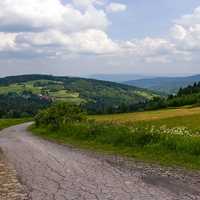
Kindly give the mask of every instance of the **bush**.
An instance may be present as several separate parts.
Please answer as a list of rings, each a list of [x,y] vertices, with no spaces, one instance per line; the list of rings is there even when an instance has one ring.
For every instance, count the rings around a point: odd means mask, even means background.
[[[73,104],[65,103],[60,103],[52,106],[51,107],[39,112],[36,116],[35,118],[35,122],[36,126],[47,126],[50,128],[55,129],[59,129],[66,126],[67,124],[72,123],[86,121],[86,116],[85,112],[82,111],[79,106]]]

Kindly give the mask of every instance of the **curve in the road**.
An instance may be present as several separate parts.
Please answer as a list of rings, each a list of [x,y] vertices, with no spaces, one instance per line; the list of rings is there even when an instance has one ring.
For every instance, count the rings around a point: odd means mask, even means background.
[[[184,175],[182,179],[175,177],[162,176],[157,174],[156,170],[150,175],[144,175],[145,169],[127,170],[123,170],[116,166],[106,161],[102,158],[97,156],[92,156],[91,154],[70,148],[47,141],[31,135],[30,133],[26,131],[29,123],[24,124],[8,128],[2,131],[0,135],[0,145],[9,160],[14,166],[21,181],[26,187],[29,194],[29,199],[38,200],[125,200],[186,200],[192,199],[196,200],[200,199],[200,181],[199,174],[194,176],[194,180],[189,179]]]

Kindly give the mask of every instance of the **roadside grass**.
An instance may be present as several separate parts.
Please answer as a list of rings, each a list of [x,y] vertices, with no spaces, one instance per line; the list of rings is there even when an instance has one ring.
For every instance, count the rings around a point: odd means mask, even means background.
[[[111,155],[118,155],[123,156],[129,158],[133,158],[134,160],[143,161],[148,163],[157,164],[164,166],[177,167],[182,167],[191,170],[199,170],[200,168],[200,160],[199,156],[194,156],[186,154],[173,152],[171,151],[161,150],[146,148],[136,147],[114,146],[110,144],[104,144],[95,142],[97,141],[87,140],[79,140],[71,137],[67,137],[62,135],[63,132],[53,131],[48,130],[48,131],[44,128],[37,128],[33,126],[28,129],[32,132],[37,136],[41,137],[44,139],[61,144],[68,145],[79,148],[89,150],[100,153]]]
[[[126,124],[122,117],[122,122],[113,120],[105,122],[101,120],[69,124],[59,130],[53,130],[49,127],[37,127],[33,126],[29,129],[35,134],[44,138],[64,144],[70,144],[75,146],[105,153],[114,154],[131,157],[138,160],[157,163],[162,165],[173,166],[179,166],[191,169],[200,169],[200,126],[199,122],[200,118],[200,108],[183,108],[179,109],[171,109],[151,112],[135,113],[141,115],[142,113],[145,117],[140,118],[141,120],[130,121]],[[156,119],[152,119],[152,115],[156,115]],[[164,113],[166,113],[168,118],[164,118]],[[149,118],[147,118],[147,113],[150,113]],[[176,115],[179,110],[180,115]],[[128,114],[130,116],[134,116],[134,114]],[[162,117],[157,119],[158,115]],[[123,117],[126,114],[122,114]]]
[[[0,119],[0,130],[1,130],[10,126],[11,126],[23,123],[30,121],[32,120],[29,118],[21,118],[19,119]]]
[[[157,128],[162,127],[168,129],[173,129],[174,127],[185,128],[189,130],[193,135],[199,135],[200,137],[200,112],[199,114],[187,115],[183,116],[179,116],[167,118],[159,119],[155,120],[151,120],[147,121],[148,120],[142,121],[138,121],[134,123],[136,126],[157,127]]]

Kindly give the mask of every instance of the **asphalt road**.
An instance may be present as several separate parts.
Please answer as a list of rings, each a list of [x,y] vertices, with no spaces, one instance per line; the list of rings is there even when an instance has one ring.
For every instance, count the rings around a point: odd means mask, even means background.
[[[158,167],[148,166],[134,163],[125,165],[126,161],[120,160],[117,161],[113,158],[99,155],[56,144],[31,135],[26,129],[29,123],[7,128],[0,133],[0,145],[11,164],[15,167],[18,176],[21,182],[26,188],[30,200],[189,200],[193,199],[196,200],[200,199],[200,173],[186,173],[181,171],[163,170]]]

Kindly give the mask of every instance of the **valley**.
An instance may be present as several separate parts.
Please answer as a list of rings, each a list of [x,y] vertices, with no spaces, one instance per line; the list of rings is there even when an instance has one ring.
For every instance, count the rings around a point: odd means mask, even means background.
[[[0,115],[8,112],[9,109],[20,115],[20,112],[14,108],[13,109],[12,103],[8,103],[14,99],[18,99],[19,104],[23,104],[22,107],[26,107],[23,110],[24,115],[31,116],[37,112],[40,108],[45,108],[45,104],[48,105],[55,102],[59,102],[74,103],[82,106],[89,111],[88,112],[92,114],[97,113],[99,114],[104,113],[114,113],[121,112],[124,108],[134,107],[134,105],[143,102],[147,101],[159,95],[154,92],[139,88],[111,82],[101,81],[90,79],[67,77],[59,77],[47,75],[23,75],[19,76],[0,78],[0,96],[2,100],[2,104],[0,106]],[[34,104],[34,112],[30,112],[30,105]],[[6,104],[7,110],[4,109],[3,104]],[[32,104],[28,102],[27,99],[31,100]]]
[[[2,116],[0,122],[0,128],[3,129],[0,134],[0,145],[8,161],[16,171],[24,190],[23,194],[27,194],[27,199],[49,200],[70,198],[81,199],[122,199],[137,199],[146,198],[150,200],[159,199],[176,199],[199,198],[200,194],[199,188],[200,152],[200,115],[199,98],[200,84],[195,83],[179,90],[176,95],[163,96],[148,90],[116,83],[89,79],[35,75],[0,78],[0,112]],[[91,186],[95,183],[95,187]],[[109,186],[109,190],[105,189]]]
[[[200,0],[135,1],[131,0],[0,0],[0,200],[200,200],[200,55]]]

